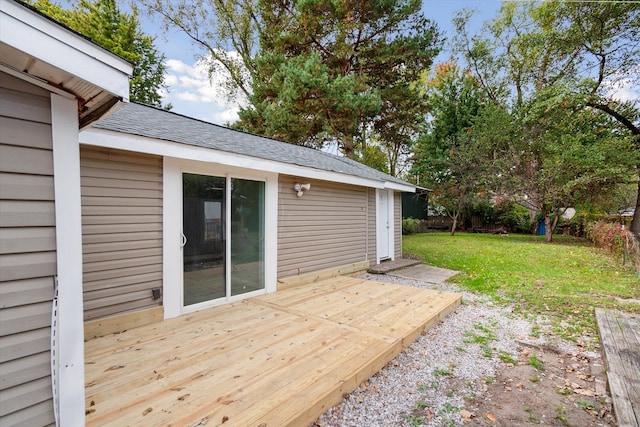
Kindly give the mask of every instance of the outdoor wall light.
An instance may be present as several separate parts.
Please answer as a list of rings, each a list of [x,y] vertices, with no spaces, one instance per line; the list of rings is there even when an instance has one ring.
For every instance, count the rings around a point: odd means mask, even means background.
[[[309,191],[310,189],[310,185],[309,183],[305,184],[297,183],[294,186],[294,191],[296,191],[298,197],[302,197],[303,193],[303,191]]]

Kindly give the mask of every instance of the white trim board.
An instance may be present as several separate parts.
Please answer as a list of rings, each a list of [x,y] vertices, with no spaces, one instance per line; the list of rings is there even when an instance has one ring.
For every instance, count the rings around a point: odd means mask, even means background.
[[[273,292],[277,289],[277,227],[278,205],[278,175],[274,173],[254,172],[239,168],[222,166],[210,163],[185,160],[176,158],[164,157],[163,162],[163,285],[164,319],[170,318],[194,311],[244,299],[251,296]],[[217,301],[194,305],[187,308],[183,307],[183,256],[181,244],[181,238],[183,219],[182,173],[191,173],[259,180],[265,182],[265,289],[231,298],[227,301]]]
[[[22,5],[10,0],[0,0],[0,15],[1,41],[35,58],[74,75],[111,93],[125,100],[129,99],[128,77],[132,72],[133,67],[130,63],[101,47]]]
[[[58,328],[57,349],[57,356],[58,384],[53,385],[58,388],[60,425],[79,426],[84,424],[85,411],[84,404],[84,345],[82,249],[80,169],[77,105],[76,101],[56,94],[51,94],[51,110],[53,149],[56,232],[56,244],[58,287]]]
[[[80,140],[83,144],[145,153],[187,160],[203,161],[222,165],[308,178],[340,183],[380,189],[386,188],[406,192],[415,192],[415,187],[400,184],[369,179],[341,173],[312,168],[221,151],[208,148],[135,135],[97,129],[88,129],[80,132]]]

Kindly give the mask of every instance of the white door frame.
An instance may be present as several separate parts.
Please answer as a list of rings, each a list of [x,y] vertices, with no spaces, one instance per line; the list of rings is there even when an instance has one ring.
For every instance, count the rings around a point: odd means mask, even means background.
[[[388,259],[395,259],[394,246],[394,199],[392,190],[380,189],[376,189],[376,264],[380,263],[381,260]],[[381,222],[384,221],[384,217],[381,212],[380,199],[381,194],[385,194],[387,198],[386,216],[387,223],[386,232],[381,230]],[[387,254],[384,253],[384,243],[387,243]]]
[[[260,294],[275,292],[277,284],[277,216],[278,174],[233,167],[223,165],[164,157],[163,166],[163,288],[164,318],[166,319],[202,309],[232,302]],[[265,181],[265,272],[265,289],[228,298],[224,301],[218,300],[210,301],[185,307],[183,305],[183,255],[182,250],[183,200],[182,187],[183,173],[189,173]]]

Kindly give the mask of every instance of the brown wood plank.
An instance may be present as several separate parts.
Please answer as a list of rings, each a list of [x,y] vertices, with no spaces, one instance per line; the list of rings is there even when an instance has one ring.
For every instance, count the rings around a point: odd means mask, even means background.
[[[596,308],[596,317],[601,340],[609,388],[612,396],[614,412],[619,426],[640,426],[640,343],[638,339],[639,323],[637,315],[629,315],[621,312]]]
[[[86,366],[87,425],[172,425],[221,424],[225,420],[231,425],[306,425],[381,368],[416,337],[420,330],[440,318],[440,313],[459,301],[459,296],[420,289],[381,284],[348,277],[337,277],[232,304],[214,308],[88,341],[85,346]],[[359,319],[361,324],[367,324],[361,316],[369,309],[369,318],[384,313],[382,323],[391,318],[393,326],[378,334],[358,325],[342,324],[314,313],[326,311],[331,303],[340,305],[339,316],[345,319]],[[403,322],[408,322],[403,329],[396,326]],[[400,312],[413,312],[410,317]]]

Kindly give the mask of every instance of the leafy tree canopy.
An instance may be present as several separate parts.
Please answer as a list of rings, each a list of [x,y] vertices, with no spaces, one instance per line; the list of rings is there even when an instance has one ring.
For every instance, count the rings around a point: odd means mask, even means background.
[[[598,146],[603,139],[611,146],[626,150],[617,165],[626,168],[627,177],[617,177],[626,183],[634,179],[640,192],[638,153],[640,149],[640,105],[638,101],[613,96],[612,88],[623,81],[629,84],[639,81],[638,48],[640,44],[640,2],[505,2],[497,17],[486,25],[481,36],[467,33],[468,12],[461,13],[455,21],[458,30],[457,49],[467,61],[471,70],[493,100],[512,107],[514,115],[523,119],[522,126],[532,132],[527,143],[534,145],[536,137],[546,147],[563,147],[567,156],[577,147],[557,132],[565,132],[588,141],[595,135],[599,135]],[[633,232],[640,237],[640,196],[632,227]],[[538,152],[541,157],[534,164],[541,165],[555,154],[545,149]],[[598,130],[603,124],[609,126],[610,135],[605,138]],[[579,168],[565,164],[565,169],[573,174],[582,173]],[[601,183],[594,173],[587,173],[580,178],[584,183],[588,176]],[[547,102],[558,102],[565,109],[551,108]],[[598,110],[612,119],[607,121],[593,111]],[[614,172],[601,162],[601,172]],[[598,157],[599,150],[581,153]],[[627,159],[633,159],[636,163],[629,165]],[[561,165],[569,158],[562,160],[556,157]],[[544,169],[549,176],[550,165]],[[573,202],[569,197],[564,204]],[[617,161],[614,156],[607,161]]]
[[[337,142],[344,155],[353,156],[368,124],[373,122],[381,139],[393,143],[392,139],[407,139],[415,131],[406,129],[416,124],[422,112],[419,93],[411,88],[422,70],[429,67],[433,58],[440,51],[437,28],[420,13],[420,2],[415,0],[396,2],[385,1],[298,1],[280,0],[259,2],[260,14],[264,28],[255,62],[257,70],[250,99],[251,105],[240,112],[241,124],[248,130],[303,145],[321,146],[326,142]]]
[[[165,68],[164,62],[165,56],[157,50],[154,44],[154,37],[146,35],[141,31],[137,8],[133,7],[131,14],[120,11],[115,0],[79,0],[73,4],[73,8],[69,11],[60,5],[49,0],[36,0],[30,3],[40,11],[87,37],[91,40],[134,64],[133,74],[130,79],[130,100],[146,104],[161,107],[161,96],[160,91],[163,87],[163,83]]]

